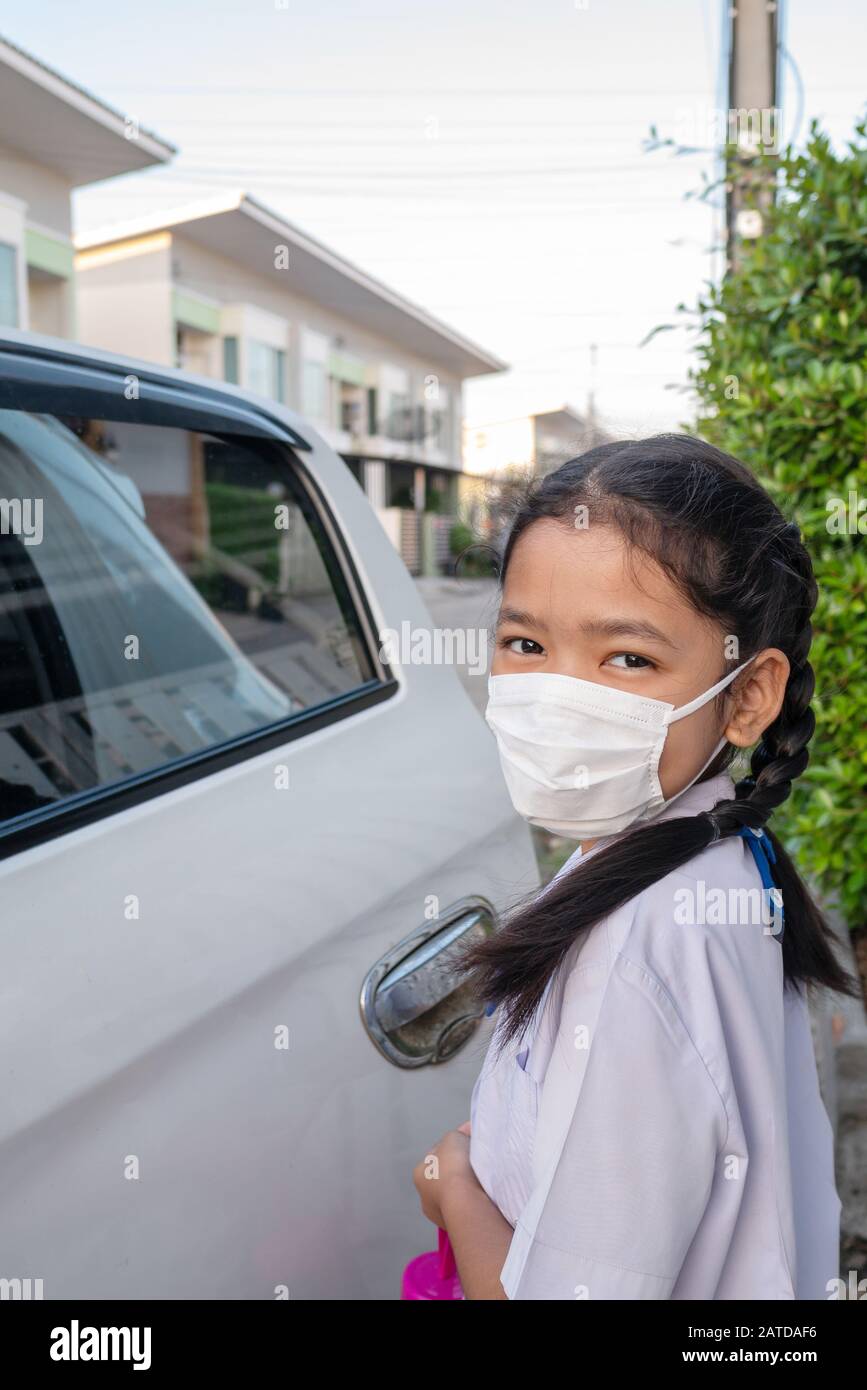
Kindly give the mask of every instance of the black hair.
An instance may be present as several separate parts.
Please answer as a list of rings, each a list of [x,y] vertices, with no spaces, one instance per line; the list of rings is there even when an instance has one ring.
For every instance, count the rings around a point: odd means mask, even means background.
[[[710,812],[632,826],[507,915],[501,930],[469,948],[461,961],[476,995],[488,1006],[503,1006],[501,1045],[523,1032],[538,1006],[546,984],[579,935],[721,837],[736,834],[743,826],[765,829],[776,854],[774,875],[783,897],[785,928],[782,941],[784,989],[816,984],[860,998],[860,986],[842,966],[833,949],[835,936],[778,839],[766,826],[769,816],[790,794],[793,780],[805,771],[816,720],[810,705],[816,680],[808,658],[818,586],[797,526],[786,519],[746,465],[703,441],[683,434],[662,434],[642,441],[606,442],[530,483],[521,499],[502,555],[501,584],[518,540],[538,518],[553,518],[574,527],[577,507],[585,506],[590,524],[615,526],[639,553],[651,557],[698,611],[721,625],[725,634],[736,636],[739,664],[770,645],[784,651],[791,665],[781,711],[751,754],[751,775],[735,784],[735,798],[718,802]],[[728,744],[698,780],[705,781],[726,768],[739,750]]]

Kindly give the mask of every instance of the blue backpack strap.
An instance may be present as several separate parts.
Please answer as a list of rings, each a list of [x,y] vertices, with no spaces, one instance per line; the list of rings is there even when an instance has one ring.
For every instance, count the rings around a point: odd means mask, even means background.
[[[759,872],[767,900],[771,922],[775,924],[776,929],[769,933],[781,942],[784,934],[784,913],[781,891],[775,881],[770,865],[776,862],[776,853],[768,836],[761,830],[755,830],[748,826],[742,826],[737,832],[748,844]]]

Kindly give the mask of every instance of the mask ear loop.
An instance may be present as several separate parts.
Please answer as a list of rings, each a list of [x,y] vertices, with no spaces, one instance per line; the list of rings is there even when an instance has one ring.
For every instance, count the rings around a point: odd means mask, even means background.
[[[667,811],[675,801],[694,785],[715,759],[726,744],[727,740],[722,737],[704,764],[695,775],[691,782],[679,791],[656,807],[648,819],[652,819],[662,811]]]
[[[737,675],[756,659],[756,653],[753,657],[749,658],[709,689],[688,703],[671,711],[665,721],[667,726],[694,712],[708,703],[711,699],[725,688],[730,685]]]
[[[687,704],[672,711],[668,716],[666,722],[666,730],[674,722],[694,712],[706,704],[716,695],[729,686],[736,676],[752,662],[757,654],[754,654],[710,689]],[[656,808],[654,815],[669,808],[684,792],[694,785],[726,745],[727,740],[722,736],[704,765],[687,786]],[[714,830],[713,843],[720,838],[721,832],[717,822],[710,817],[709,813],[699,813],[707,816]]]

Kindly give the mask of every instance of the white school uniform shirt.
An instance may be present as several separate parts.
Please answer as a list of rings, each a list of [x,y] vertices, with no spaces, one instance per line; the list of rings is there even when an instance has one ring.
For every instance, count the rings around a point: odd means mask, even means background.
[[[806,997],[783,991],[782,947],[762,913],[743,911],[761,892],[761,879],[748,844],[740,837],[721,838],[581,935],[551,978],[528,1030],[496,1060],[497,1024],[471,1098],[470,1164],[483,1188],[515,1230],[499,1279],[509,1299],[827,1300],[839,1271],[840,1200],[835,1185],[833,1133],[820,1093]],[[689,789],[655,819],[696,814],[735,794],[726,772]],[[566,872],[581,856],[580,847],[559,872]]]

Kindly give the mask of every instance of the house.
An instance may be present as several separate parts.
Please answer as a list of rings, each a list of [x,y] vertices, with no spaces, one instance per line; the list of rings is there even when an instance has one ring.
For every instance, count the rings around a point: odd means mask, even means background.
[[[238,194],[76,238],[80,336],[85,343],[233,382],[299,410],[347,461],[412,571],[434,573],[447,559],[449,527],[458,510],[462,467],[462,383],[468,377],[504,370],[505,364],[245,193]]]
[[[466,512],[474,529],[495,539],[507,523],[514,503],[514,494],[534,478],[546,474],[567,460],[611,438],[597,423],[592,403],[584,414],[568,404],[489,422],[464,422],[464,471],[476,484],[465,488]]]
[[[0,325],[65,337],[76,337],[76,313],[71,215],[71,190],[169,160],[176,150],[6,40],[0,39]]]
[[[561,463],[608,438],[591,413],[581,413],[567,403],[555,408],[484,423],[464,423],[464,461],[467,474],[489,478],[504,478],[511,473],[515,476],[540,475],[548,472]]]

